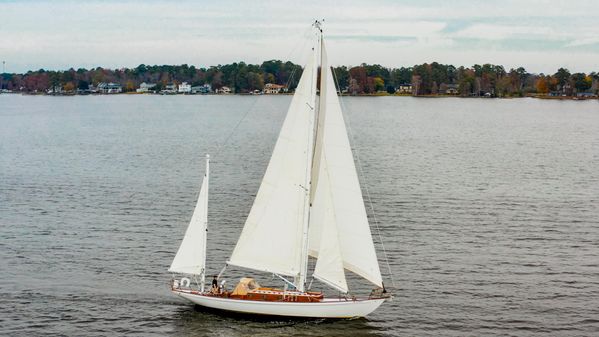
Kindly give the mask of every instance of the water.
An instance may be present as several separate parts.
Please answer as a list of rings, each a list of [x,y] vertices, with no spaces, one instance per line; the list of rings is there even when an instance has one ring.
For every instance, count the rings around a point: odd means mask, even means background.
[[[528,99],[500,100],[468,99],[416,99],[403,97],[343,98],[357,148],[398,288],[394,298],[366,319],[343,321],[269,321],[232,318],[198,311],[169,293],[167,269],[181,239],[194,206],[204,168],[204,153],[213,154],[211,170],[209,269],[216,273],[232,250],[266,166],[290,96],[161,96],[33,97],[0,94],[0,335],[108,335],[307,336],[344,335],[404,336],[445,335],[589,336],[599,335],[599,101],[551,101]],[[247,116],[224,145],[225,139],[246,112]],[[234,270],[227,274],[231,283],[244,272]],[[260,282],[271,283],[270,276],[260,275]]]

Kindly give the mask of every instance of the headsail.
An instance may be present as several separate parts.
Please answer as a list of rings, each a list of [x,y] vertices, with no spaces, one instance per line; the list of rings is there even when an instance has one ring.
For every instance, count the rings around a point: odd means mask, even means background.
[[[312,56],[305,67],[285,119],[266,172],[237,244],[228,263],[229,264],[256,270],[291,276],[299,275],[302,268],[302,235],[304,224],[306,201],[306,174],[309,170],[310,162],[308,151],[313,135],[315,100],[315,60]]]
[[[182,242],[170,267],[169,272],[199,275],[206,276],[204,275],[206,248],[207,222],[208,191],[209,181],[209,160],[207,156],[206,163],[206,172],[203,179],[195,209]]]
[[[335,84],[327,82],[328,59],[323,39],[321,41],[321,60],[320,97],[317,123],[315,149],[312,170],[311,202],[309,248],[314,246],[320,248],[320,253],[313,274],[315,278],[344,293],[348,292],[348,290],[339,243],[333,203],[326,163],[323,152],[323,140],[325,129],[326,107],[328,86]],[[320,193],[316,194],[320,183],[322,185]]]
[[[326,165],[322,165],[322,170],[323,174],[320,178],[322,186],[326,186],[325,192],[318,193],[315,202],[313,211],[319,212],[310,216],[312,221],[312,216],[316,216],[320,225],[314,229],[319,231],[319,235],[314,235],[312,239],[319,238],[318,244],[319,250],[315,267],[313,274],[315,278],[344,293],[348,293],[348,288],[345,276],[342,257],[335,211],[331,193],[329,175]],[[313,229],[310,228],[311,234]]]
[[[321,141],[322,150],[320,157],[314,159],[319,161],[318,168],[318,181],[314,195],[310,220],[309,254],[318,258],[315,273],[316,278],[323,269],[318,265],[326,263],[329,275],[334,266],[330,261],[343,260],[343,267],[363,277],[378,286],[382,288],[382,279],[372,238],[354,161],[331,69],[328,65],[323,65],[322,73],[327,75],[321,78],[321,100],[325,105],[321,105],[320,114],[324,114],[322,137],[317,138],[317,149]],[[328,275],[328,283],[342,284],[346,280],[343,273],[336,271],[334,280]],[[328,255],[340,253],[340,257]],[[327,55],[323,45],[323,55]],[[332,237],[333,233],[337,233],[337,237]]]

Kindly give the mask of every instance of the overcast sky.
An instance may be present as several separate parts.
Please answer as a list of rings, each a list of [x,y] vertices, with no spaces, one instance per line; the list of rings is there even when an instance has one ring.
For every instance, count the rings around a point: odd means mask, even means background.
[[[325,33],[328,38],[329,60],[336,65],[357,65],[363,62],[397,67],[432,61],[468,66],[485,63],[503,64],[506,68],[521,66],[532,72],[554,73],[561,66],[584,72],[599,71],[599,0],[523,0],[479,1],[471,0],[341,1],[307,0],[283,1],[232,1],[222,0],[200,1],[72,1],[0,0],[0,60],[6,61],[6,72],[20,72],[42,68],[48,69],[89,68],[99,66],[112,68],[131,67],[140,64],[191,64],[202,67],[239,61],[254,63],[275,59],[303,62],[296,51],[300,50],[311,22],[317,18],[326,18]]]

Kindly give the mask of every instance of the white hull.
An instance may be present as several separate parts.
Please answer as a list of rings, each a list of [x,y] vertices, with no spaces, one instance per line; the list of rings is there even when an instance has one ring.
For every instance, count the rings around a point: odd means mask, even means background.
[[[172,290],[175,294],[198,305],[209,308],[246,314],[279,316],[313,318],[344,318],[363,317],[369,314],[375,310],[383,303],[385,299],[363,299],[359,300],[333,299],[325,299],[320,302],[305,303],[289,302],[277,302],[257,301],[223,298],[208,296],[197,293],[193,293],[183,290]]]

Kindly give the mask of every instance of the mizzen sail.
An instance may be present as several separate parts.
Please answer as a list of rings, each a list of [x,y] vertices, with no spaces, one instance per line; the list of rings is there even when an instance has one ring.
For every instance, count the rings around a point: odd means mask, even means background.
[[[203,179],[195,209],[182,242],[170,267],[169,272],[197,275],[203,275],[205,266],[206,244],[207,227],[209,172],[209,159],[207,159],[206,166],[206,172]]]

